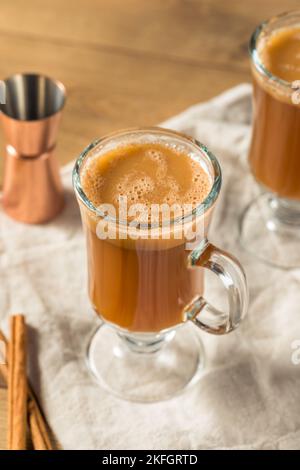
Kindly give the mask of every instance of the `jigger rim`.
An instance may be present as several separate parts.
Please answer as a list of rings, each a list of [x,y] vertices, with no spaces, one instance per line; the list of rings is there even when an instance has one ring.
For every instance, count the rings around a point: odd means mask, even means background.
[[[34,119],[26,119],[18,118],[11,116],[3,110],[3,104],[0,105],[0,114],[2,114],[6,117],[17,122],[35,122],[39,121],[40,122],[48,119],[52,117],[61,112],[65,105],[67,95],[65,86],[60,80],[53,78],[48,75],[43,73],[33,72],[18,72],[14,74],[8,76],[1,81],[5,84],[8,81],[14,78],[21,77],[39,77],[49,81],[53,83],[61,92],[62,102],[59,108],[54,112],[46,116],[40,118]]]

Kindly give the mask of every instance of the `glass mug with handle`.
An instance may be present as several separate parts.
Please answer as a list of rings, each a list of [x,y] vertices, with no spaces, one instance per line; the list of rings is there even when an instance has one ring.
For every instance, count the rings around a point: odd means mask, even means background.
[[[91,338],[88,349],[88,363],[90,369],[98,381],[108,389],[123,398],[136,401],[156,401],[170,397],[196,381],[203,367],[204,353],[196,326],[210,333],[219,335],[228,333],[238,327],[247,310],[248,296],[245,274],[239,262],[231,255],[209,243],[207,237],[208,228],[221,186],[221,171],[218,161],[205,146],[193,139],[173,131],[157,128],[147,128],[120,131],[91,143],[78,158],[73,173],[73,183],[79,206],[86,236],[88,259],[89,295],[94,309],[103,321]],[[111,213],[102,205],[96,207],[86,193],[87,169],[91,173],[94,162],[101,164],[110,152],[118,153],[127,148],[137,146],[158,146],[162,149],[174,149],[182,153],[200,167],[210,182],[208,193],[203,200],[194,204],[190,212],[172,213],[167,223],[159,217],[152,225],[148,219],[133,223],[123,218],[124,213]],[[228,311],[219,311],[207,302],[204,295],[204,270],[210,270],[219,278],[228,295]]]

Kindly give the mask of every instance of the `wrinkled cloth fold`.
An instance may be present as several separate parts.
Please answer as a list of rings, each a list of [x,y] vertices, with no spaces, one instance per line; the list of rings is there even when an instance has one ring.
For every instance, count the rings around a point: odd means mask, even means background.
[[[247,204],[259,191],[249,171],[247,157],[251,128],[251,85],[242,84],[205,103],[194,106],[165,122],[163,126],[192,135],[206,145],[219,159],[223,173],[223,185],[210,230],[210,240],[216,245],[231,252],[241,261],[247,274],[250,291],[250,304],[248,314],[242,326],[235,332],[223,337],[200,333],[206,349],[207,363],[205,371],[197,384],[179,396],[168,401],[150,404],[131,403],[118,399],[99,387],[92,379],[86,367],[85,356],[87,342],[99,321],[90,306],[86,290],[86,270],[85,247],[78,206],[73,193],[71,181],[72,164],[62,168],[62,176],[66,192],[67,207],[58,218],[45,226],[28,226],[14,222],[1,212],[0,218],[0,316],[2,327],[7,331],[8,313],[25,312],[30,329],[30,378],[54,433],[64,449],[300,449],[300,366],[292,362],[293,347],[300,338],[300,270],[284,271],[266,266],[250,255],[239,245],[238,218]],[[212,301],[218,301],[223,295],[221,285],[208,281],[205,295]]]

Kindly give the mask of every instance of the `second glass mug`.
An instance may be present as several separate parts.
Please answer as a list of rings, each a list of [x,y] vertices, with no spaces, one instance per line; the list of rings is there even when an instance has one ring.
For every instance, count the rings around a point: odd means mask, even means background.
[[[73,184],[81,212],[82,221],[86,237],[88,258],[89,294],[92,305],[103,322],[93,335],[88,348],[88,365],[96,379],[107,389],[125,399],[145,402],[162,400],[171,397],[196,381],[204,365],[204,353],[201,341],[194,325],[212,334],[226,334],[238,327],[247,310],[248,292],[244,271],[238,261],[231,255],[210,244],[206,238],[214,207],[221,187],[221,171],[218,161],[206,147],[192,138],[166,129],[152,128],[120,131],[91,143],[78,158],[73,173]],[[89,160],[94,157],[99,158],[109,150],[129,144],[154,143],[177,148],[200,163],[211,179],[211,188],[207,197],[189,213],[180,218],[172,220],[166,230],[170,232],[170,236],[122,238],[121,233],[125,228],[124,221],[109,217],[93,205],[84,192],[81,177]],[[217,275],[228,293],[228,312],[218,310],[208,303],[203,295],[204,268]],[[99,239],[97,229],[99,223],[114,224],[117,236],[106,239]],[[197,233],[194,240],[187,240],[185,231],[180,237],[174,235],[180,225],[194,227],[196,220],[201,228]],[[141,225],[141,233],[152,229]]]

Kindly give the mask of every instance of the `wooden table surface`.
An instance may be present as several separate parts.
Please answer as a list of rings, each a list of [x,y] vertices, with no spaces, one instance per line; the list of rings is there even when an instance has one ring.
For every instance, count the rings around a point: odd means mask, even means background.
[[[62,164],[74,159],[91,140],[113,130],[133,126],[153,125],[181,111],[192,104],[208,99],[228,88],[249,79],[247,44],[249,36],[258,22],[282,11],[299,7],[299,0],[253,0],[245,2],[237,0],[120,0],[27,0],[1,0],[0,19],[0,79],[14,73],[33,71],[50,75],[62,81],[66,85],[68,96],[59,137],[57,155]],[[0,388],[0,448],[6,448],[6,390]],[[0,143],[3,149],[3,138],[1,134]],[[0,166],[0,180],[3,171]]]

